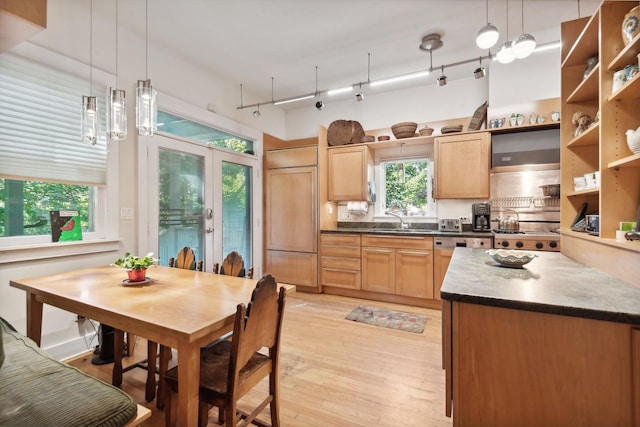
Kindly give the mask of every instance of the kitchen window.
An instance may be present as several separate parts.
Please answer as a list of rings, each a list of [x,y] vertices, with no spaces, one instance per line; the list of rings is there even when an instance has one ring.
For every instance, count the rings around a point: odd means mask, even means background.
[[[413,217],[436,217],[435,201],[432,197],[433,161],[429,158],[422,159],[409,159],[385,161],[380,163],[381,173],[381,207],[382,213],[392,210],[400,213],[404,216]]]

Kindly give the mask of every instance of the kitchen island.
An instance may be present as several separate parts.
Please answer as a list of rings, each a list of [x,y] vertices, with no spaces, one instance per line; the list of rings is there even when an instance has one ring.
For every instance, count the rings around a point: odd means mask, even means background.
[[[539,252],[534,260],[521,269],[500,267],[482,249],[456,248],[441,290],[443,302],[443,364],[446,370],[446,414],[453,417],[453,426],[640,426],[640,288],[625,283],[598,270],[584,266],[559,253]]]

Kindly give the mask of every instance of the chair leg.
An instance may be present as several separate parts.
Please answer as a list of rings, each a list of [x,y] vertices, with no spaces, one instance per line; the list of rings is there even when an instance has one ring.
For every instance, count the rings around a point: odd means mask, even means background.
[[[155,375],[156,371],[157,349],[157,343],[152,341],[148,341],[147,344],[148,348],[147,359],[147,377],[146,384],[145,397],[148,402],[152,401],[155,397],[156,393],[156,380]]]
[[[276,373],[272,373],[269,378],[269,392],[272,397],[270,404],[271,424],[272,427],[280,427],[279,412],[279,374],[276,369]]]
[[[168,363],[172,356],[172,351],[170,347],[164,345],[160,345],[159,375],[157,396],[156,397],[156,407],[161,410],[165,405],[165,401],[167,393],[165,381],[165,374],[168,369]]]
[[[226,424],[225,422],[226,427],[236,427],[238,419],[236,408],[236,402],[231,399],[225,403],[224,408],[224,415],[226,419]]]
[[[199,401],[199,426],[202,427],[206,427],[208,423],[208,417],[209,407],[207,403],[202,401]]]

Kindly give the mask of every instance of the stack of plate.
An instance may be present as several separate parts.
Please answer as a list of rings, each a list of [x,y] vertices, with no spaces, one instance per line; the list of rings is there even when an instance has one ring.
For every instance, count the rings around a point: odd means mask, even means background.
[[[450,133],[461,132],[463,127],[463,125],[456,125],[454,126],[445,126],[441,128],[441,133],[444,134]]]

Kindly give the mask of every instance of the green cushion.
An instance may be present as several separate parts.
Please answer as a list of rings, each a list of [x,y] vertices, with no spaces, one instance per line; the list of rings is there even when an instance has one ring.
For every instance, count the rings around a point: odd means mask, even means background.
[[[136,416],[137,406],[131,397],[117,388],[88,375],[73,367],[54,359],[41,349],[31,340],[15,331],[7,322],[0,318],[0,331],[4,345],[5,360],[0,371],[0,425],[23,426],[61,426],[70,427],[103,426],[107,427],[123,425]]]

